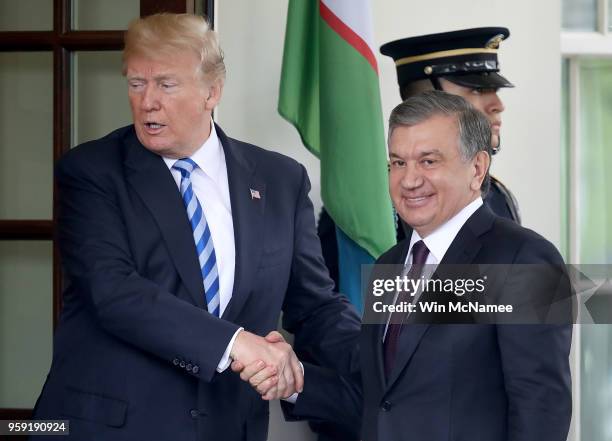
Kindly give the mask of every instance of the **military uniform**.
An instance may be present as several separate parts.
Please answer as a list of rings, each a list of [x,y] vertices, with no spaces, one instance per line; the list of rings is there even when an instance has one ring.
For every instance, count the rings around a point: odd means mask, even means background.
[[[489,190],[484,198],[484,203],[490,207],[495,214],[515,221],[520,224],[521,222],[520,214],[517,201],[514,196],[507,187],[496,178],[492,176]]]
[[[401,98],[405,99],[412,94],[414,84],[419,81],[429,81],[434,89],[442,90],[439,80],[440,78],[471,89],[495,89],[515,86],[500,74],[497,53],[500,43],[510,35],[509,29],[501,27],[484,27],[405,38],[384,44],[380,49],[382,54],[392,57],[395,62]],[[520,223],[520,216],[517,202],[511,191],[492,175],[489,192],[484,196],[484,201],[497,215],[508,218]],[[493,155],[499,151],[499,145],[492,147]]]

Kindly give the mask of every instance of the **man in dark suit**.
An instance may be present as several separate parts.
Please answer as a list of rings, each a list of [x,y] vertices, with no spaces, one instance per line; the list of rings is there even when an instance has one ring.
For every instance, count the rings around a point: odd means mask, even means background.
[[[416,313],[378,314],[378,325],[367,315],[374,302],[366,300],[365,316],[369,323],[362,326],[357,362],[351,376],[343,376],[306,363],[304,390],[293,404],[283,404],[290,418],[335,421],[359,433],[364,441],[445,441],[449,440],[526,441],[566,441],[571,415],[571,392],[569,360],[571,337],[571,315],[558,316],[553,322],[530,315],[509,319],[513,324],[484,324],[464,317],[418,314],[425,293],[415,296]],[[401,264],[410,279],[418,279],[433,265],[442,275],[449,264],[470,265],[474,268],[503,266],[503,286],[495,284],[488,294],[497,294],[526,311],[542,309],[553,311],[557,302],[569,299],[570,290],[562,259],[553,245],[538,234],[506,219],[496,216],[482,203],[482,192],[486,191],[490,161],[490,127],[485,117],[460,97],[437,91],[431,91],[408,99],[393,110],[389,123],[390,191],[397,212],[413,230],[412,235],[381,256],[377,264]],[[232,367],[268,399],[266,374],[253,364],[245,367],[236,361]],[[398,307],[404,299],[400,293],[390,304]],[[548,268],[544,278],[538,267]],[[384,265],[373,269],[384,274]]]
[[[57,165],[56,174],[60,194],[59,243],[66,278],[61,319],[55,335],[52,367],[33,413],[37,419],[70,419],[70,440],[104,440],[261,440],[267,439],[268,405],[228,367],[233,359],[248,363],[258,359],[274,379],[276,397],[288,397],[303,386],[302,369],[289,344],[268,342],[262,337],[276,329],[281,309],[285,328],[322,361],[340,367],[344,362],[340,350],[358,335],[359,319],[352,307],[332,290],[315,231],[313,210],[308,195],[310,186],[304,167],[287,157],[228,137],[210,117],[221,96],[225,69],[216,36],[201,16],[161,14],[134,21],[125,36],[124,67],[134,124],[71,150]]]

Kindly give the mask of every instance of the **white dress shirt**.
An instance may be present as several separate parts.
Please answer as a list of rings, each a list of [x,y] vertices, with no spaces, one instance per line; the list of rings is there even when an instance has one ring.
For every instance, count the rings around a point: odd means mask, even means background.
[[[190,157],[198,166],[191,174],[191,181],[193,190],[202,208],[211,232],[215,252],[219,278],[220,310],[220,316],[223,314],[231,298],[234,284],[235,266],[235,245],[232,212],[231,206],[226,162],[224,152],[214,126],[211,120],[211,132],[209,137],[199,149]],[[217,368],[220,373],[230,365],[229,354],[240,328],[233,336]],[[171,168],[178,159],[162,157],[165,163],[169,169],[180,192],[181,171]],[[202,284],[202,296],[204,296],[204,289]]]
[[[410,244],[406,258],[405,265],[412,265],[412,248],[414,244],[422,239],[429,251],[426,261],[426,265],[436,265],[441,262],[446,252],[463,226],[474,212],[483,205],[482,197],[478,197],[461,210],[454,216],[423,239],[414,229],[411,237]]]

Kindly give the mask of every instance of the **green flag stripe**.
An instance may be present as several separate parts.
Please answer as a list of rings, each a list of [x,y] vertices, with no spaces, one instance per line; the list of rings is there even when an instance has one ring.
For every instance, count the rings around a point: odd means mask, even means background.
[[[279,104],[279,113],[296,126],[306,147],[320,158],[322,198],[328,211],[338,226],[353,240],[376,258],[396,242],[391,205],[388,192],[385,143],[377,75],[367,60],[339,35],[319,16],[317,2],[290,1]]]
[[[319,30],[320,39],[320,77],[326,79],[320,81],[320,135],[322,142],[320,147],[322,199],[331,216],[344,233],[369,252],[372,256],[377,257],[395,243],[395,233],[392,214],[392,208],[388,192],[388,177],[382,115],[378,82],[378,77],[366,59],[322,21]]]

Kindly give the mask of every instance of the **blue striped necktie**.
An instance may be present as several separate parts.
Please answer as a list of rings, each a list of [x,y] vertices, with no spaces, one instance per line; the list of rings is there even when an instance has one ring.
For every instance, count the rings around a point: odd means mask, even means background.
[[[174,162],[173,168],[179,170],[181,174],[180,190],[182,197],[192,229],[202,275],[205,294],[208,310],[212,314],[219,317],[220,307],[219,279],[215,253],[212,236],[202,208],[193,190],[191,180],[191,174],[194,169],[198,167],[196,163],[187,157]]]

